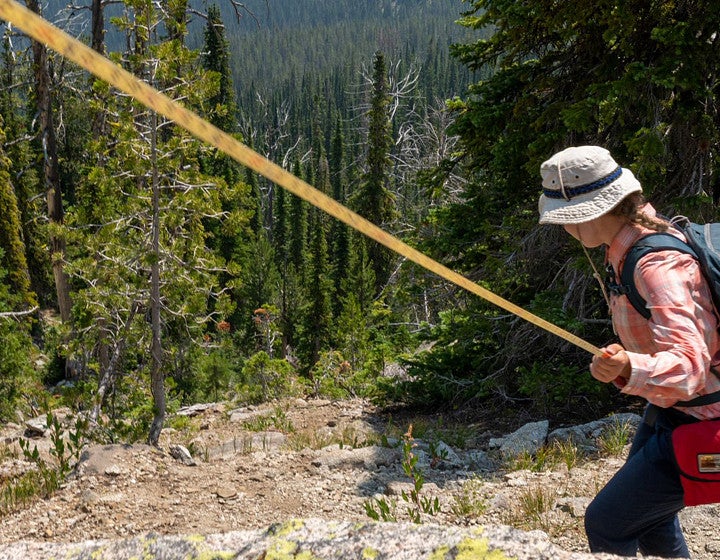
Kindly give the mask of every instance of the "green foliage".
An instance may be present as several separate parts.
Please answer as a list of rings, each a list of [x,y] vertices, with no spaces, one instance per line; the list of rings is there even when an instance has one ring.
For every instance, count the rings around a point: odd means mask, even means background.
[[[459,493],[453,495],[453,503],[451,507],[451,511],[455,516],[465,519],[470,519],[479,518],[488,510],[489,504],[482,494],[483,481],[475,476],[464,482],[463,483]]]
[[[362,308],[358,299],[355,294],[351,293],[344,300],[341,313],[337,320],[336,326],[337,330],[337,342],[341,355],[346,358],[351,369],[356,371],[363,367],[367,360],[371,349],[371,338],[369,317]]]
[[[422,489],[424,485],[424,477],[422,472],[417,466],[418,458],[413,452],[415,445],[412,433],[412,425],[410,425],[407,432],[402,437],[402,448],[403,454],[402,467],[405,474],[412,482],[412,489],[407,493],[404,489],[401,493],[402,500],[407,504],[406,512],[410,520],[418,524],[422,522],[425,516],[434,516],[441,512],[438,497],[433,498],[422,494]],[[397,521],[396,515],[397,503],[391,503],[384,498],[368,500],[364,504],[366,514],[374,520]]]
[[[709,0],[697,0],[682,4],[666,2],[656,6],[649,3],[584,2],[554,5],[539,0],[517,4],[491,0],[475,0],[462,23],[472,29],[491,32],[490,38],[453,46],[453,53],[469,67],[493,69],[493,74],[472,88],[473,96],[461,106],[457,129],[467,153],[495,191],[512,195],[513,201],[526,204],[537,199],[537,171],[540,162],[558,148],[568,144],[597,143],[607,146],[618,159],[636,170],[647,192],[660,201],[668,201],[681,193],[696,195],[703,189],[713,190],[708,173],[694,175],[692,170],[713,168],[715,164],[710,153],[720,138],[717,129],[718,115],[701,100],[713,98],[718,55],[710,38],[718,22],[716,13],[709,18],[699,15],[711,12]]]
[[[382,52],[378,50],[375,54],[373,65],[372,88],[370,95],[370,106],[367,116],[368,121],[366,165],[367,169],[357,190],[353,193],[350,203],[359,214],[371,222],[382,227],[387,227],[396,219],[395,197],[388,188],[391,165],[391,148],[392,144],[390,104],[392,100],[389,89],[386,58]],[[385,247],[376,242],[367,241],[368,256],[375,275],[375,291],[379,294],[388,280],[396,257]]]
[[[397,389],[397,396],[405,395],[409,402],[416,405],[433,406],[454,403],[459,404],[479,395],[486,396],[495,382],[492,375],[483,375],[482,371],[493,372],[491,364],[498,351],[497,343],[488,335],[483,336],[483,332],[488,332],[489,324],[485,328],[464,314],[452,310],[441,314],[441,323],[429,335],[434,344],[430,349],[400,361],[408,368],[409,380],[399,382]]]
[[[216,402],[225,398],[231,385],[231,381],[237,376],[237,371],[233,362],[226,352],[219,349],[212,349],[207,353],[201,355],[197,362],[197,388],[194,396],[196,400],[211,400]]]
[[[78,419],[75,424],[74,430],[65,431],[58,418],[53,414],[49,412],[45,418],[51,444],[49,451],[54,460],[50,461],[42,456],[36,446],[30,447],[30,442],[22,437],[18,442],[25,460],[35,465],[36,469],[28,472],[14,479],[5,481],[0,490],[0,515],[8,514],[41,498],[47,498],[62,485],[77,463],[86,439],[87,429],[87,421]]]
[[[620,456],[624,451],[626,446],[631,440],[634,430],[633,426],[628,422],[613,422],[608,426],[598,438],[597,443],[602,454],[609,456]]]
[[[247,430],[255,432],[266,431],[269,429],[274,429],[287,434],[295,432],[295,427],[282,408],[276,406],[273,413],[255,417],[252,419],[243,422],[243,428]]]
[[[35,295],[31,293],[29,273],[27,263],[25,247],[22,237],[21,218],[16,195],[11,182],[9,173],[10,163],[4,151],[0,148],[0,215],[4,217],[0,222],[0,247],[3,251],[0,255],[0,264],[8,273],[5,281],[9,283],[11,292],[18,295],[18,301],[26,305],[35,305]],[[3,121],[0,115],[0,147],[7,141],[3,128]]]
[[[310,388],[311,394],[315,397],[346,398],[355,394],[349,386],[347,382],[350,376],[351,368],[350,363],[345,360],[340,352],[336,351],[331,351],[322,353],[310,372]]]
[[[254,403],[301,394],[301,387],[291,365],[286,360],[271,358],[265,351],[260,351],[249,358],[241,371],[241,378],[238,393],[240,400]]]
[[[40,391],[38,375],[32,365],[32,357],[37,351],[30,336],[28,326],[24,321],[13,319],[9,317],[0,317],[0,368],[0,421],[15,421],[17,409],[27,406],[29,400]],[[10,295],[9,286],[5,281],[5,271],[0,266],[0,311],[8,311],[13,310],[7,304],[17,301],[15,297]],[[0,255],[3,253],[0,247]]]
[[[556,502],[556,491],[554,488],[542,485],[532,486],[522,491],[519,498],[519,514],[516,524],[529,529],[539,529],[544,531],[550,533],[553,526],[550,518],[550,514],[555,506]]]
[[[567,414],[575,414],[577,409],[588,406],[588,402],[593,403],[593,412],[601,410],[602,406],[610,403],[611,389],[605,384],[599,383],[590,375],[588,366],[578,367],[557,362],[534,363],[528,367],[519,367],[517,372],[518,382],[518,393],[532,400],[533,407],[541,414],[561,411]]]
[[[557,440],[549,445],[544,445],[533,454],[526,452],[521,453],[520,455],[509,458],[508,462],[506,466],[509,470],[529,470],[535,472],[540,472],[553,469],[562,464],[569,470],[578,465],[584,456],[582,452],[572,440]]]

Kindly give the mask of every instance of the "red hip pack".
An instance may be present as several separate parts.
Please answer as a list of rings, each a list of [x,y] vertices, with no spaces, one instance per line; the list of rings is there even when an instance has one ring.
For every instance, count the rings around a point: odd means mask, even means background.
[[[681,482],[684,490],[684,505],[690,506],[720,502],[720,419],[701,421],[679,426],[672,431],[672,440],[676,463],[679,469]]]

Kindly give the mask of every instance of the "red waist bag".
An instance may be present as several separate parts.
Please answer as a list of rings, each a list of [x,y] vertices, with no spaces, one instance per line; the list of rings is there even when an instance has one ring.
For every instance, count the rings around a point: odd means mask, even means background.
[[[672,431],[672,441],[676,462],[679,468],[681,481],[684,491],[684,502],[686,506],[690,506],[720,502],[720,420],[707,420],[694,423],[681,425]]]

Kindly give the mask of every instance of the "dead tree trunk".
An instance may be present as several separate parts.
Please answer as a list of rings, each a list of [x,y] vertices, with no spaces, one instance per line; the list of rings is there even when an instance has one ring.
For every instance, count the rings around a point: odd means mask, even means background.
[[[151,267],[151,296],[150,300],[152,331],[151,360],[151,390],[153,398],[153,406],[154,416],[149,432],[148,441],[150,445],[157,446],[164,422],[166,407],[162,354],[160,310],[161,305],[160,296],[160,257],[159,234],[160,227],[159,190],[159,182],[157,164],[157,114],[153,112],[152,117],[151,143],[152,175],[152,252],[154,256]]]

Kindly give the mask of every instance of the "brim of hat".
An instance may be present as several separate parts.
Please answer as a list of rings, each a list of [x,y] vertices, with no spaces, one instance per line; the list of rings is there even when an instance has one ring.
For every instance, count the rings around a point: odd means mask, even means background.
[[[630,170],[623,168],[622,174],[616,181],[597,190],[575,197],[570,200],[549,198],[542,193],[538,204],[540,216],[539,224],[577,224],[587,222],[606,214],[614,208],[625,198],[630,194],[642,191],[640,183],[634,176]]]

